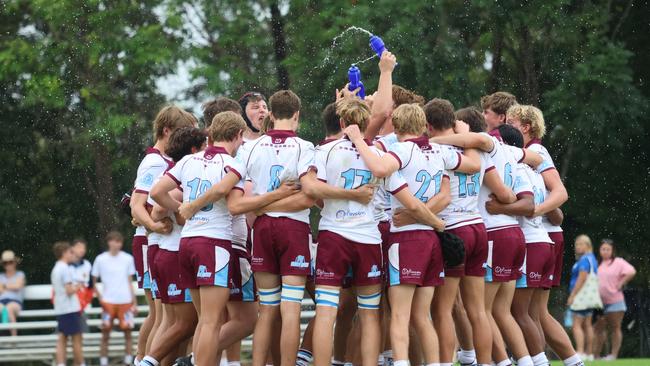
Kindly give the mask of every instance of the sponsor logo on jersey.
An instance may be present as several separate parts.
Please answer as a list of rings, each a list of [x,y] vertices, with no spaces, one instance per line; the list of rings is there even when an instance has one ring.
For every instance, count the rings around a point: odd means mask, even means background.
[[[167,293],[170,297],[174,296],[179,296],[182,292],[182,290],[177,288],[177,285],[174,283],[172,283],[168,285]]]
[[[402,277],[406,277],[417,278],[421,277],[421,271],[417,271],[407,268],[402,268],[401,272],[402,276]]]
[[[529,278],[532,280],[541,280],[543,275],[537,272],[530,272],[529,274]]]
[[[494,273],[496,274],[508,276],[512,274],[512,270],[511,269],[499,266],[496,266],[494,269]]]
[[[207,271],[207,267],[204,265],[200,265],[197,272],[197,278],[210,278],[212,274],[212,272]]]
[[[337,221],[350,220],[362,219],[366,216],[366,212],[365,211],[361,211],[353,212],[346,210],[338,210],[335,216]]]
[[[290,263],[290,266],[293,267],[302,268],[306,268],[309,266],[309,262],[307,262],[305,261],[305,257],[301,255],[300,255],[296,257],[295,260]]]
[[[334,277],[334,273],[332,272],[328,272],[321,269],[316,269],[316,275],[321,278],[332,278]]]
[[[377,265],[373,264],[371,267],[370,273],[369,271],[368,274],[368,278],[373,278],[378,277],[381,275],[381,271],[379,269]]]

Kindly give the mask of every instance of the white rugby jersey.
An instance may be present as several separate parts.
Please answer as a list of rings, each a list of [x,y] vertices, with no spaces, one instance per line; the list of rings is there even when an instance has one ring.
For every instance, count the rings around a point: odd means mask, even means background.
[[[457,171],[453,171],[449,172],[450,182],[451,202],[439,215],[446,223],[446,230],[474,224],[483,223],[482,217],[478,208],[478,197],[480,188],[483,184],[484,175],[486,170],[492,167],[492,164],[488,154],[484,152],[479,152],[480,158],[480,170],[473,174],[468,174]],[[450,145],[440,145],[442,150],[448,150],[460,154],[464,151],[462,148]]]
[[[526,180],[520,178],[517,168],[517,164],[523,160],[525,154],[524,150],[512,147],[504,144],[494,137],[490,136],[493,141],[493,149],[488,154],[491,161],[491,168],[486,169],[486,172],[495,169],[500,177],[503,181],[506,187],[511,188],[516,195],[527,193],[532,194],[530,186]],[[493,192],[486,186],[482,184],[479,193],[479,211],[486,227],[487,231],[491,231],[505,228],[519,226],[516,217],[502,214],[496,215],[492,215],[488,213],[485,207],[485,203],[490,200],[489,196]]]
[[[141,162],[137,170],[136,179],[134,185],[134,193],[141,193],[149,195],[150,191],[159,178],[163,175],[165,171],[172,167],[174,163],[172,159],[162,154],[158,149],[149,146],[146,150],[144,159]],[[144,226],[137,226],[135,233],[136,236],[142,236],[146,235],[146,230]],[[148,196],[147,203],[153,205],[154,202]]]
[[[240,179],[246,174],[245,168],[232,157],[228,153],[223,147],[210,146],[204,151],[185,156],[171,169],[166,173],[183,189],[183,202],[191,202],[222,180],[227,173],[231,171],[237,174]],[[228,209],[225,197],[218,201],[205,206],[186,222],[181,233],[181,237],[193,237],[202,236],[230,241],[232,240],[232,218]],[[243,190],[243,180],[234,188]]]
[[[534,139],[528,142],[526,147],[536,152],[542,156],[543,162],[535,169],[539,174],[552,169],[556,169],[556,168],[548,150],[542,145],[540,139]],[[562,232],[562,226],[552,225],[545,215],[542,219],[547,232]],[[546,197],[550,192],[545,188]]]
[[[177,223],[175,215],[173,214],[169,216],[173,224],[171,233],[164,235],[162,233],[159,237],[158,242],[159,248],[169,251],[175,252],[179,251],[181,236],[182,231],[183,227]]]
[[[258,195],[273,191],[279,187],[283,181],[297,180],[314,167],[314,148],[313,144],[298,137],[294,131],[280,130],[271,130],[264,135],[253,141],[248,142],[240,148],[241,152],[237,154],[237,159],[244,165],[249,177],[253,184],[253,194]],[[285,217],[304,222],[309,224],[309,208],[298,212],[269,212],[265,214],[272,217]]]
[[[517,218],[520,226],[524,234],[526,243],[536,243],[545,242],[553,244],[543,224],[541,216],[531,217],[518,216]],[[533,192],[535,207],[544,202],[545,197],[545,188],[543,179],[540,174],[535,171],[526,164],[521,163],[516,167],[520,173],[519,176],[529,182]]]
[[[377,184],[380,180],[373,176],[361,157],[353,143],[348,138],[343,138],[317,147],[315,158],[318,179],[330,185],[347,189],[354,189],[365,184]],[[381,236],[374,218],[375,212],[375,203],[373,199],[367,206],[352,200],[325,199],[318,230],[328,230],[340,235],[349,240],[365,244],[381,244]],[[380,156],[384,154],[368,142],[373,152]]]
[[[375,220],[379,222],[382,221],[391,221],[393,212],[391,206],[391,195],[385,188],[385,184],[380,184],[374,197],[375,205]],[[390,146],[398,141],[395,133],[391,133],[383,136],[377,136],[374,140],[374,142],[382,146],[383,151],[388,151]]]
[[[388,153],[394,156],[399,162],[400,166],[399,170],[388,178],[386,184],[386,188],[392,195],[407,187],[415,197],[425,203],[432,197],[439,192],[443,179],[449,179],[445,169],[445,164],[443,160],[440,145],[429,143],[428,138],[423,136],[418,138],[392,144]],[[391,232],[400,232],[416,230],[434,230],[429,225],[418,223],[398,227],[391,225]],[[404,207],[397,199],[391,199],[391,207],[393,211]],[[457,166],[461,163],[455,151],[453,155]]]

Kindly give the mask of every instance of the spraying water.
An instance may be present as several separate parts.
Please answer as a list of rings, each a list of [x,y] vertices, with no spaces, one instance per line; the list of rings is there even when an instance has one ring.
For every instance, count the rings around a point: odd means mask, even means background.
[[[333,50],[338,46],[338,43],[343,37],[349,33],[361,33],[366,35],[371,38],[373,35],[371,32],[363,28],[355,26],[351,26],[346,29],[338,35],[334,37],[331,45],[327,52],[325,57],[322,61],[318,66],[320,68],[329,63],[332,55]],[[360,64],[372,59],[375,55],[365,59],[363,59],[357,62],[354,62],[354,64]]]

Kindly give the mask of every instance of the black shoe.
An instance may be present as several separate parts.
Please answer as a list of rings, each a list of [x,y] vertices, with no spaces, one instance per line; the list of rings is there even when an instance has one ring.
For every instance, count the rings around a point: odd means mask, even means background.
[[[191,356],[189,355],[181,357],[180,357],[176,359],[174,364],[172,365],[175,366],[194,366],[191,361]]]

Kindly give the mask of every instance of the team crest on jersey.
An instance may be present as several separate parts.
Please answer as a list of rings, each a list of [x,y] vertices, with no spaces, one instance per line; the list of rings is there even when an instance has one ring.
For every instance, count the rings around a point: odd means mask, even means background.
[[[154,178],[152,174],[151,173],[147,173],[142,177],[141,181],[143,185],[149,186],[153,184]]]
[[[368,274],[368,278],[373,278],[380,277],[381,273],[377,265],[373,264],[371,267],[370,273],[369,271]]]
[[[182,293],[182,290],[177,288],[177,285],[174,283],[172,283],[168,285],[167,293],[169,297],[178,296]]]
[[[306,268],[309,266],[309,262],[307,262],[305,261],[305,257],[301,255],[300,255],[296,257],[295,260],[290,263],[290,266],[293,267],[302,268]]]
[[[204,265],[200,265],[198,268],[197,274],[197,278],[210,278],[212,274],[213,273],[208,271],[206,266]]]

